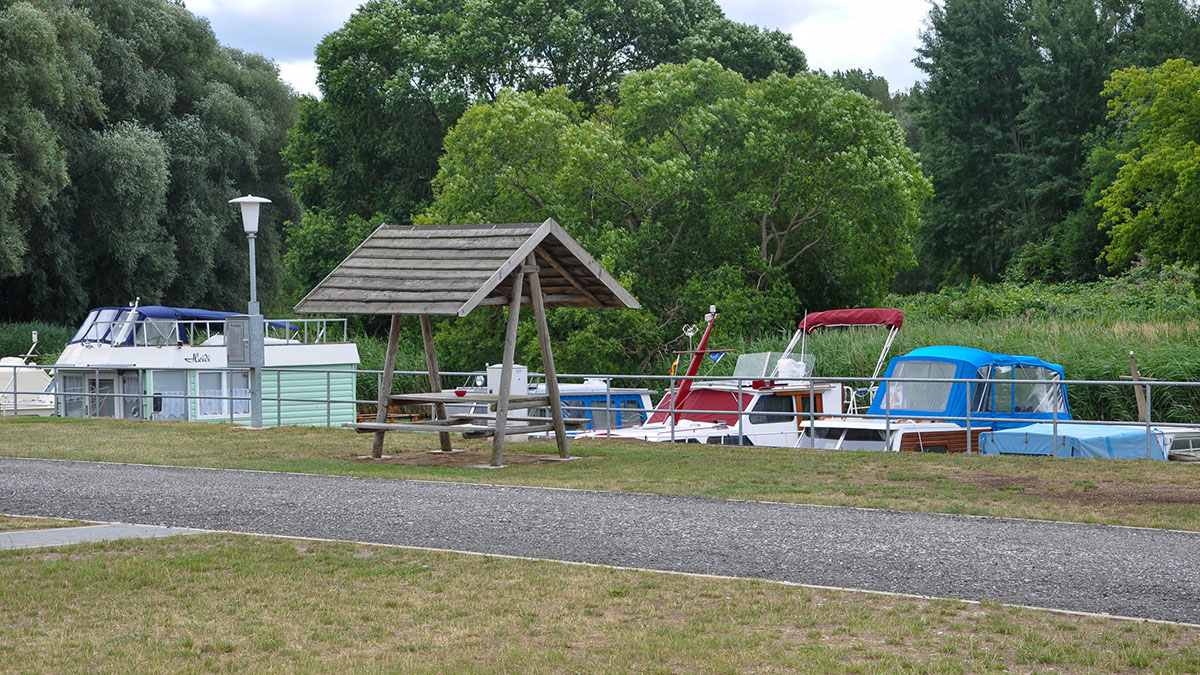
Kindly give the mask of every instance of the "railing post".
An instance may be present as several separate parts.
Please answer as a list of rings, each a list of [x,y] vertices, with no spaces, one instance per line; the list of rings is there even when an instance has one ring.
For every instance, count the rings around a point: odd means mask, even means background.
[[[975,384],[968,381],[966,384],[966,404],[965,408],[966,412],[966,455],[972,455],[972,438],[971,411],[973,398],[972,395],[972,388]]]
[[[1056,401],[1053,406],[1052,415],[1053,450],[1053,457],[1057,458],[1058,438],[1058,406]]]
[[[13,414],[15,418],[18,414],[19,410],[18,405],[18,392],[19,388],[18,383],[18,369],[14,364],[13,369],[12,381],[13,399]]]
[[[1151,447],[1152,435],[1151,421],[1152,417],[1151,412],[1151,396],[1152,386],[1147,382],[1144,386],[1146,387],[1146,437],[1147,459],[1152,459]]]
[[[676,386],[676,381],[673,374],[670,379],[670,401],[668,409],[668,418],[670,426],[670,440],[673,444],[676,440],[675,429],[675,418],[676,398],[678,390]]]
[[[606,388],[606,408],[607,412],[606,421],[606,438],[611,437],[612,421],[614,414],[612,409],[611,388],[611,378],[607,377],[605,378]]]
[[[737,391],[738,419],[737,426],[738,438],[737,445],[739,446],[743,445],[744,433],[743,421],[744,415],[742,393],[743,380],[739,379],[737,381]]]
[[[815,387],[814,380],[810,378],[809,381],[809,412],[808,410],[809,422],[810,449],[815,449]]]
[[[892,392],[890,390],[890,382],[884,379],[885,405],[885,451],[891,451],[890,409],[891,411],[890,401]]]

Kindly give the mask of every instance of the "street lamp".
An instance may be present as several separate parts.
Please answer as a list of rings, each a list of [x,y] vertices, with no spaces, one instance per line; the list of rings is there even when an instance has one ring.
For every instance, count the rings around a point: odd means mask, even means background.
[[[228,201],[240,205],[244,231],[247,235],[249,248],[250,292],[248,307],[249,322],[248,331],[248,354],[250,366],[250,390],[251,426],[257,428],[262,426],[262,406],[261,371],[264,366],[264,320],[261,314],[256,292],[256,264],[255,241],[258,227],[260,204],[271,203],[270,199],[248,195]]]

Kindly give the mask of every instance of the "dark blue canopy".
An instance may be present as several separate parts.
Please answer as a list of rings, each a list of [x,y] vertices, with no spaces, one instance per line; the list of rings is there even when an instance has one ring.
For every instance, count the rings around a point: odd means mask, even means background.
[[[869,409],[871,415],[909,416],[919,418],[965,418],[969,406],[971,416],[981,418],[978,424],[999,429],[1014,427],[1049,419],[1071,420],[1064,384],[1040,384],[1036,381],[1061,381],[1064,377],[1063,366],[1046,362],[1036,357],[999,354],[962,346],[933,346],[916,349],[904,356],[893,358],[884,374],[884,378],[927,378],[933,380],[969,379],[991,379],[991,383],[974,383],[939,381],[881,383]],[[952,420],[965,427],[965,420]],[[982,417],[1003,420],[987,422]]]

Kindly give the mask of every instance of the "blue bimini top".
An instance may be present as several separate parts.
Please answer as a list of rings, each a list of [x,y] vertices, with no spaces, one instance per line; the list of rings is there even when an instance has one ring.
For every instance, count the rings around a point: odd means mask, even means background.
[[[881,383],[869,409],[869,415],[947,420],[965,426],[968,408],[974,423],[999,429],[1015,427],[1050,419],[1071,420],[1062,366],[1046,362],[1036,357],[998,354],[963,346],[933,346],[916,349],[904,356],[893,358],[884,374],[885,378],[930,380]],[[988,383],[950,382],[956,379],[988,379]]]

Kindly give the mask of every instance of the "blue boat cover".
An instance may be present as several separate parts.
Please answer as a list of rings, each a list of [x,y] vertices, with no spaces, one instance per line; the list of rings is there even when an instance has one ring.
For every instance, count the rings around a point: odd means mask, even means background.
[[[997,366],[1018,366],[1046,368],[1056,373],[1058,379],[1066,379],[1062,365],[1049,363],[1037,357],[993,353],[965,346],[931,346],[915,349],[906,355],[891,359],[883,378],[899,377],[894,372],[906,362],[930,362],[952,364],[954,369],[953,379],[984,379],[992,377],[990,369],[981,374],[981,369]],[[879,387],[868,411],[868,415],[883,416],[888,413],[893,417],[909,415],[926,418],[966,418],[968,405],[967,383],[959,382],[951,385],[944,405],[935,410],[886,407],[888,383],[882,382]],[[972,410],[971,416],[1014,421],[977,422],[981,426],[986,425],[998,429],[1026,425],[1038,420],[1054,420],[1054,412],[996,411],[990,403],[981,410]],[[1065,385],[1062,385],[1061,397],[1063,408],[1057,415],[1058,420],[1071,420]],[[976,393],[981,384],[971,384],[972,395]],[[951,420],[961,426],[965,426],[964,420]],[[897,383],[897,394],[904,383]]]
[[[1038,423],[1018,428],[986,432],[980,435],[979,452],[983,455],[1016,454],[1067,457],[1134,459],[1147,458],[1146,427],[1133,425],[1099,425],[1057,424],[1057,445],[1053,424]],[[1150,459],[1167,460],[1164,450],[1164,436],[1160,429],[1152,427],[1149,452]]]

